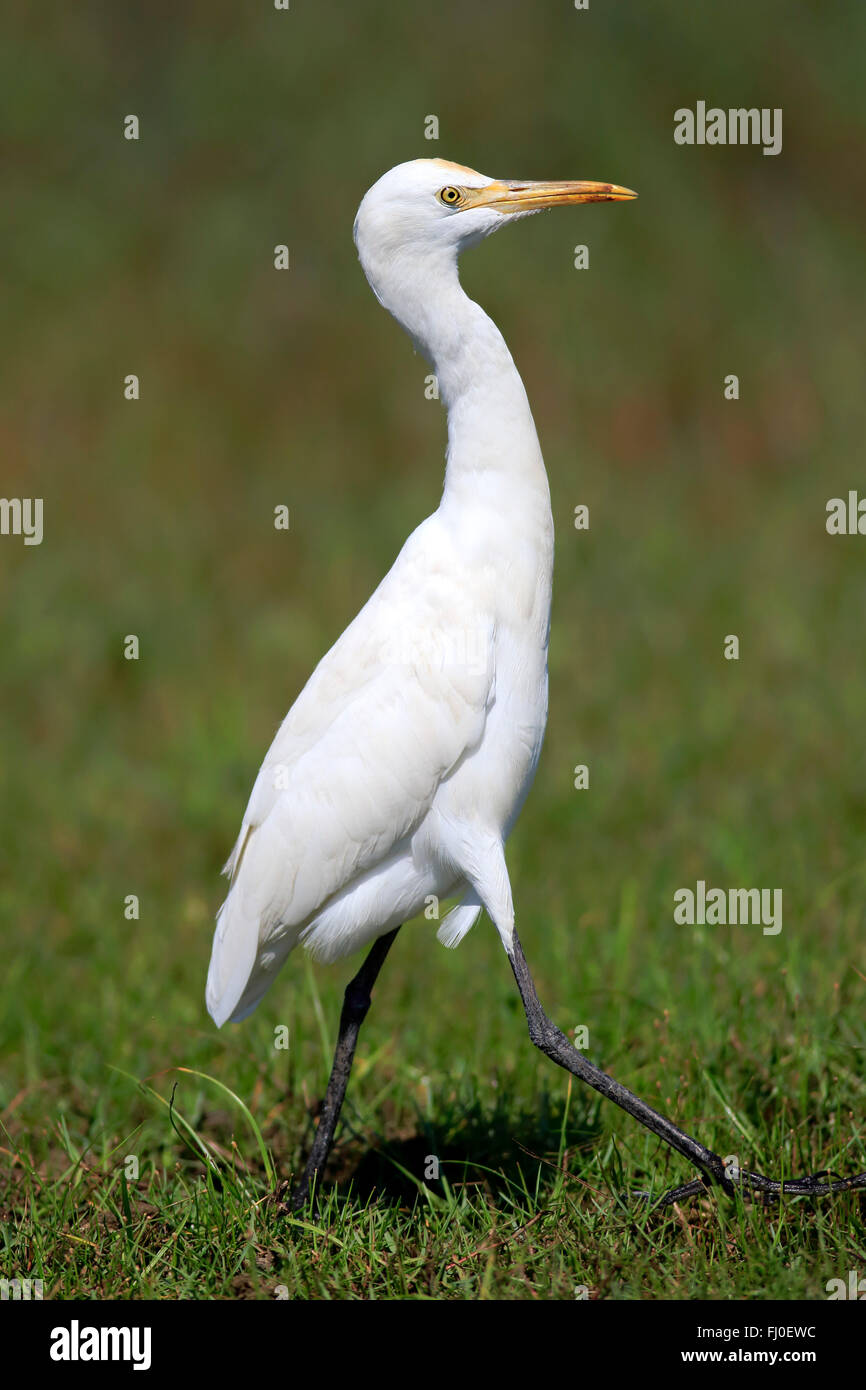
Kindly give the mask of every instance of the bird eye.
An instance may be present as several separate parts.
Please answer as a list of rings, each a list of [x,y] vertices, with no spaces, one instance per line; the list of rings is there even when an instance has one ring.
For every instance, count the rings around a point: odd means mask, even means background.
[[[439,200],[448,206],[454,206],[460,202],[462,196],[458,188],[447,186],[438,193]]]

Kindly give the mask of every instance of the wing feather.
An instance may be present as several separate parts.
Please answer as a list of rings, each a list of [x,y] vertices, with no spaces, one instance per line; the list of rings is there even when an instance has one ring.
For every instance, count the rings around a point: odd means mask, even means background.
[[[317,667],[275,736],[253,789],[229,868],[233,884],[218,919],[208,983],[208,1007],[218,1024],[233,1015],[258,966],[269,971],[296,943],[305,923],[336,893],[386,858],[422,821],[442,780],[481,740],[494,688],[491,618],[468,598],[456,559],[445,544],[436,547],[431,564],[431,518],[411,536],[389,575]]]

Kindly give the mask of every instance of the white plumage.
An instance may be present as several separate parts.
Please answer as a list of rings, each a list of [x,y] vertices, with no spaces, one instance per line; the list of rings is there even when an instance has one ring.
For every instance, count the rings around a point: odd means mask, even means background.
[[[523,384],[498,328],[459,286],[457,253],[515,217],[562,203],[634,196],[612,185],[502,183],[443,160],[416,160],[390,170],[365,196],[356,219],[355,238],[361,263],[374,292],[432,364],[448,414],[447,466],[441,506],[412,533],[380,586],[317,667],[279,729],[256,780],[228,866],[232,886],[218,916],[207,986],[207,1006],[216,1023],[242,1019],[256,1007],[289,952],[300,942],[319,959],[333,962],[421,912],[430,896],[462,899],[439,926],[439,941],[456,947],[484,907],[509,948],[514,914],[503,848],[536,769],[547,715],[547,653],[553,558],[553,527],[546,473]]]

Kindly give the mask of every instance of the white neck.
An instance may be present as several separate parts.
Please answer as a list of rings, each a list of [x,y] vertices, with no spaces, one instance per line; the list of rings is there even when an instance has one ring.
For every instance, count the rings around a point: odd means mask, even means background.
[[[448,450],[443,503],[453,494],[464,500],[468,495],[497,496],[499,509],[532,493],[549,505],[548,485],[534,423],[524,387],[502,335],[481,307],[467,296],[460,285],[454,256],[445,252],[434,261],[428,254],[422,261],[406,256],[393,258],[381,278],[364,266],[377,297],[399,322],[434,368],[440,396],[448,413]]]

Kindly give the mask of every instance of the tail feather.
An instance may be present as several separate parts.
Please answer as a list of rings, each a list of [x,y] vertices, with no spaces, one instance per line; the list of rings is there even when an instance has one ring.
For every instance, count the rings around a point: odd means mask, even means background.
[[[437,940],[448,948],[455,948],[473,926],[481,910],[481,903],[473,892],[469,892],[456,907],[451,910],[443,920],[437,933]]]
[[[218,912],[206,989],[206,1003],[208,1011],[219,1028],[229,1019],[237,1020],[237,1012],[255,973],[259,951],[258,922],[246,919],[241,906],[240,895],[233,889]]]

